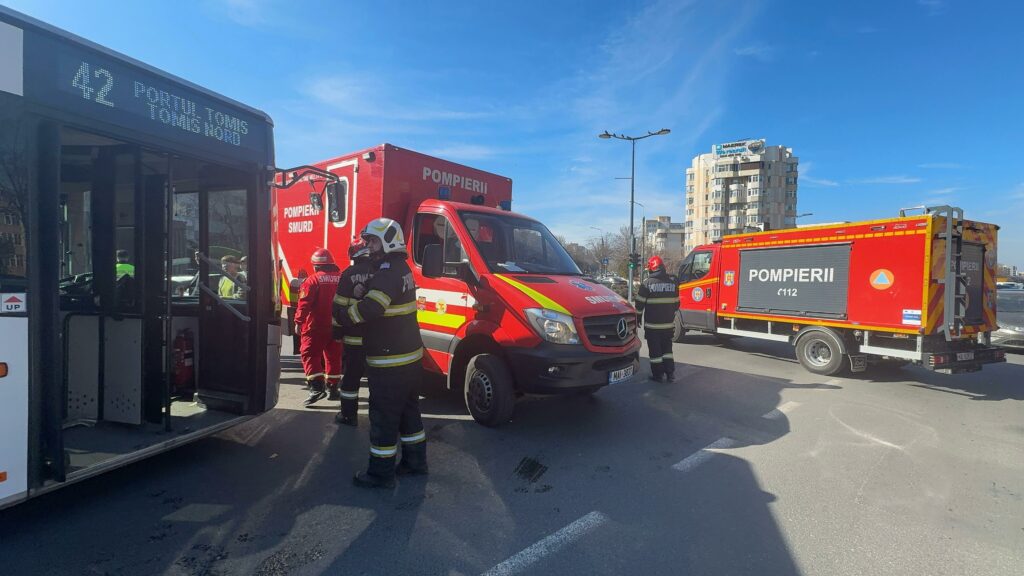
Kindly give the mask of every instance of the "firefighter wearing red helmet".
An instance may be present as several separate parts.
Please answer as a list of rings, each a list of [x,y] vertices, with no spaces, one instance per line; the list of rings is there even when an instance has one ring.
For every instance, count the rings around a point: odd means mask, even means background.
[[[329,395],[332,400],[339,400],[338,386],[341,376],[342,345],[332,337],[332,303],[341,277],[330,251],[320,247],[312,254],[311,261],[314,273],[307,277],[300,288],[295,320],[297,328],[300,332],[300,355],[310,392],[303,405],[309,406]]]
[[[418,403],[419,386],[422,379],[423,344],[417,320],[416,284],[407,260],[406,244],[400,225],[392,219],[382,218],[369,222],[361,235],[367,243],[373,267],[373,274],[366,295],[355,304],[348,307],[347,314],[339,318],[344,330],[360,325],[364,326],[364,343],[370,392],[370,456],[367,470],[356,474],[352,482],[358,487],[393,488],[395,475],[427,474],[426,439]],[[402,449],[402,461],[395,467],[399,443]]]
[[[656,255],[650,258],[647,264],[649,275],[642,283],[635,298],[635,308],[642,314],[645,337],[647,342],[651,371],[650,380],[661,381],[663,375],[668,382],[674,381],[674,359],[672,353],[672,339],[675,316],[680,304],[677,280],[666,272],[662,259]]]
[[[362,239],[351,243],[348,253],[352,264],[343,271],[334,297],[333,314],[335,337],[343,342],[344,353],[344,373],[340,388],[341,410],[335,417],[335,423],[357,426],[358,393],[361,379],[365,373],[364,326],[358,325],[344,329],[339,319],[348,314],[348,308],[366,295],[372,274],[368,247]]]

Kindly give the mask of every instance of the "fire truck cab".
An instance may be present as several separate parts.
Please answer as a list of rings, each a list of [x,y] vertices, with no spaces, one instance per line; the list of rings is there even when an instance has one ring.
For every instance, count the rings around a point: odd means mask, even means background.
[[[506,178],[386,144],[313,165],[339,177],[339,187],[314,178],[276,193],[277,253],[282,265],[282,299],[290,303],[289,281],[309,272],[306,262],[314,249],[325,246],[340,258],[368,221],[381,217],[393,218],[402,225],[417,286],[418,319],[425,348],[424,368],[445,377],[448,387],[463,390],[467,407],[475,420],[490,427],[510,420],[516,397],[523,394],[592,393],[601,387],[630,379],[636,369],[640,344],[636,331],[636,309],[610,289],[583,279],[576,264],[547,228],[538,220],[511,212],[511,180]]]

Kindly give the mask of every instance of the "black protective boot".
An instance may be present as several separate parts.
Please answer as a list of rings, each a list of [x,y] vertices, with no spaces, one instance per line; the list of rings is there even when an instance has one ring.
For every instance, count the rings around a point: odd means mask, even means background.
[[[400,476],[428,475],[428,468],[426,456],[426,442],[422,441],[415,444],[402,445],[402,458],[396,468],[395,473]]]
[[[347,416],[342,412],[340,412],[335,415],[334,422],[337,424],[350,426],[354,427],[358,427],[358,421],[357,417],[353,416]]]
[[[366,471],[362,471],[355,474],[352,481],[354,486],[364,488],[379,488],[392,489],[396,486],[394,477],[382,477],[371,474]]]
[[[661,382],[662,379],[660,375],[659,375],[652,374],[648,376],[648,379],[655,382]]]
[[[341,399],[339,390],[337,386],[332,386],[328,388],[328,394],[327,399],[330,401],[340,401]]]
[[[667,373],[665,378],[666,382],[674,382],[675,378],[674,373]]]
[[[323,380],[315,380],[311,382],[311,390],[309,395],[303,403],[304,406],[308,407],[327,396],[324,386],[325,386]]]

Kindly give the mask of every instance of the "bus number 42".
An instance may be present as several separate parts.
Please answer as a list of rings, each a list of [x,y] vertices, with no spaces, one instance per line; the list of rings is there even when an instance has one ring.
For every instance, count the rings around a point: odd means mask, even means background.
[[[97,103],[114,108],[114,103],[106,99],[113,88],[114,80],[113,75],[105,69],[101,68],[96,68],[90,75],[90,64],[82,61],[72,81],[72,86],[82,90],[82,97],[87,100],[93,100]],[[97,90],[90,85],[91,77],[103,82],[103,86]]]

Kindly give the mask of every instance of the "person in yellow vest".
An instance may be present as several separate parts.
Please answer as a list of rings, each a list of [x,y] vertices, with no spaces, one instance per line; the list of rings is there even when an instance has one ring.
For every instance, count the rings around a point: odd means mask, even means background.
[[[237,291],[235,282],[233,281],[238,275],[240,268],[239,259],[233,255],[226,255],[221,258],[221,265],[223,273],[218,285],[218,295],[222,298],[232,299],[237,297]]]
[[[129,254],[127,250],[121,249],[116,251],[116,263],[115,268],[117,280],[124,276],[134,278],[135,274],[135,266],[129,263]]]

